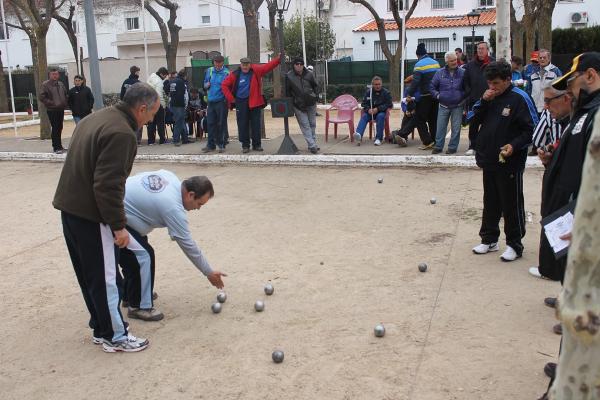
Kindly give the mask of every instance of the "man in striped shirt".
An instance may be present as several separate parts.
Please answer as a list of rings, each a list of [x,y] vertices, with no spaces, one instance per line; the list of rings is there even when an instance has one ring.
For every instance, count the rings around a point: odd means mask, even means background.
[[[559,141],[562,134],[562,130],[566,125],[571,107],[571,97],[564,91],[557,90],[552,88],[551,84],[547,84],[544,90],[544,109],[541,114],[539,122],[535,128],[532,139],[532,144],[537,148],[545,148],[549,145],[554,145]]]

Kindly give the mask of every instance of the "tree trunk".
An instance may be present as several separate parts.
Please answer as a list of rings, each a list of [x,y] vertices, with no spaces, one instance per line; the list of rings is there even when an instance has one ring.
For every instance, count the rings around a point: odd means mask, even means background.
[[[245,24],[247,43],[247,56],[251,59],[253,63],[260,63],[260,40],[258,22],[257,13],[257,9],[254,8],[254,4],[250,1],[246,0],[242,2]]]
[[[166,53],[167,67],[168,71],[172,72],[173,71],[177,71],[176,60],[177,62],[177,47],[173,47],[173,45],[169,45],[166,49]]]
[[[5,113],[9,112],[8,100],[6,84],[4,69],[1,57],[1,50],[0,53],[0,112]]]
[[[280,47],[278,31],[276,21],[276,10],[275,5],[277,4],[273,2],[269,4],[268,11],[269,9],[269,21],[270,37],[271,47],[276,55],[280,51]],[[281,67],[273,69],[273,92],[274,96],[283,96],[281,81]]]
[[[35,33],[35,38],[30,37],[30,41],[32,53],[32,59],[34,75],[34,81],[38,103],[38,109],[40,121],[40,139],[47,139],[51,138],[51,128],[45,105],[41,101],[39,97],[39,92],[42,84],[47,78],[47,68],[46,35],[37,31]]]
[[[398,49],[394,55],[392,60],[389,64],[389,86],[393,101],[397,101],[401,99],[402,95],[400,92],[400,65],[402,53],[402,49]]]
[[[556,4],[556,0],[541,0],[539,7],[539,14],[536,20],[537,20],[538,33],[539,47],[552,51],[552,15]]]
[[[600,251],[600,188],[598,184],[600,180],[600,116],[596,116],[594,127],[583,168],[582,179],[575,215],[572,241],[570,246],[563,292],[559,296],[557,314],[563,325],[562,346],[555,381],[549,392],[549,398],[555,400],[571,399],[576,400],[600,400]]]

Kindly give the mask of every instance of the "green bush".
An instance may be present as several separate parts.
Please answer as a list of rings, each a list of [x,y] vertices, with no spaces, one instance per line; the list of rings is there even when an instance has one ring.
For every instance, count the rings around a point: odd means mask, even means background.
[[[593,27],[577,29],[573,28],[565,29],[554,29],[552,32],[552,52],[556,54],[577,54],[594,49],[600,49],[600,26],[595,26]]]
[[[354,97],[360,102],[365,94],[366,88],[366,84],[339,84],[335,85],[328,85],[327,90],[327,102],[330,103],[336,98],[341,95],[346,94],[352,95]]]
[[[29,98],[30,97],[14,97],[15,104],[15,108],[16,112],[26,112],[30,105]],[[12,112],[12,104],[9,96],[8,100],[7,98],[8,103],[9,111]],[[35,110],[37,110],[37,98],[33,97],[33,105]]]

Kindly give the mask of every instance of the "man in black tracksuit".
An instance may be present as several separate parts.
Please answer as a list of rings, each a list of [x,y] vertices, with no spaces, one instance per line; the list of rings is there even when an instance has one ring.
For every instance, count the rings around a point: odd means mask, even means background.
[[[77,125],[81,119],[92,113],[94,102],[94,98],[90,88],[85,85],[83,76],[77,75],[74,78],[74,82],[75,86],[70,89],[68,93],[68,105],[72,112],[73,119]]]
[[[133,85],[139,82],[139,74],[140,68],[136,66],[130,66],[130,74],[128,78],[122,83],[120,94],[120,100],[123,100],[126,91]],[[140,145],[141,143],[143,127],[140,127],[136,132],[137,144]]]
[[[560,90],[566,90],[574,99],[574,112],[569,123],[562,136],[559,145],[555,151],[544,175],[541,217],[546,217],[571,202],[576,200],[581,182],[582,170],[588,143],[593,129],[593,121],[600,104],[600,53],[596,52],[582,53],[574,59],[572,68],[567,74],[553,82],[553,88]],[[567,256],[556,261],[552,249],[547,242],[545,235],[540,235],[543,241],[540,245],[540,262],[539,271],[541,275],[553,280],[564,280]]]
[[[499,226],[500,217],[504,217],[504,226],[507,248],[500,258],[504,261],[512,261],[521,256],[523,251],[522,239],[525,234],[524,206],[522,177],[527,155],[527,147],[531,143],[532,133],[537,120],[537,114],[534,104],[526,93],[511,84],[511,66],[505,62],[491,62],[484,71],[488,84],[488,88],[468,116],[469,121],[482,124],[476,140],[476,161],[478,166],[483,169],[484,206],[480,232],[481,244],[472,249],[475,254],[482,254],[498,250]]]

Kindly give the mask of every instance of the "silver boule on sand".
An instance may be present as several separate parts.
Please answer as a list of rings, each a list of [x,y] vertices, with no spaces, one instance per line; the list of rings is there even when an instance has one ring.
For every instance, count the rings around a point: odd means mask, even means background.
[[[221,312],[222,308],[222,304],[218,302],[214,303],[213,303],[211,307],[212,312],[216,314]]]
[[[283,362],[284,358],[284,352],[280,350],[274,350],[272,354],[272,358],[275,363],[279,363]]]
[[[264,302],[260,300],[257,300],[255,303],[254,307],[257,312],[262,312],[264,310],[265,306]]]
[[[385,334],[385,328],[382,323],[378,324],[377,324],[374,329],[374,335],[377,337],[383,337]]]

